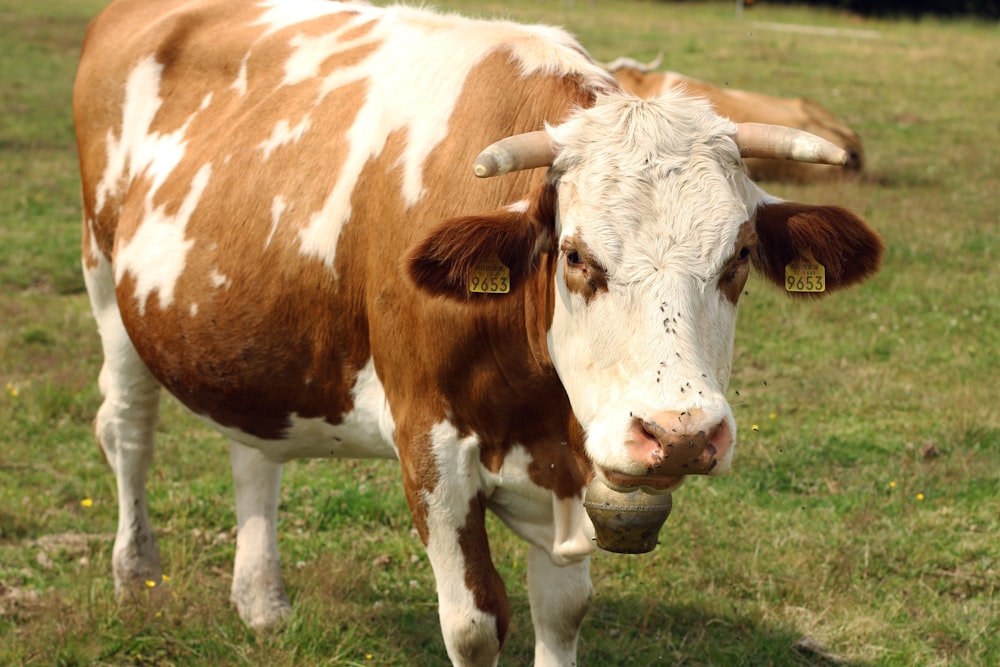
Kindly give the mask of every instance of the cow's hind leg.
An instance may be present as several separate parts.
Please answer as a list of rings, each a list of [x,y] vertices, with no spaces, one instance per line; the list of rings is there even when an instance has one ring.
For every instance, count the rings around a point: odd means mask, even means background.
[[[530,605],[535,634],[535,667],[551,667],[576,664],[576,649],[578,635],[592,597],[592,587],[589,570],[590,560],[588,556],[579,562],[562,565],[554,564],[547,550],[532,544],[529,550],[527,580]]]
[[[236,497],[238,527],[234,573],[231,592],[231,599],[245,623],[257,631],[266,631],[281,625],[290,614],[291,608],[286,596],[280,570],[280,561],[277,546],[277,510],[282,472],[282,465],[267,459],[260,451],[230,440],[230,453]]]
[[[158,417],[160,386],[139,357],[124,327],[117,305],[110,266],[102,258],[96,267],[85,269],[85,279],[102,342],[104,360],[98,381],[103,400],[95,420],[95,433],[101,448],[116,477],[118,500],[118,525],[112,556],[116,595],[120,599],[161,581],[162,571],[160,556],[149,517],[145,485],[153,454],[153,436]]]

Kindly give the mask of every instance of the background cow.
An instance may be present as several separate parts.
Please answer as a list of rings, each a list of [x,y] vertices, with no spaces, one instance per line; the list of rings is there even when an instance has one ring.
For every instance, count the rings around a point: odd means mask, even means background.
[[[738,89],[724,88],[671,71],[658,72],[659,58],[650,63],[642,63],[630,58],[619,58],[607,65],[624,89],[646,98],[657,96],[673,89],[680,89],[691,94],[701,96],[710,101],[717,113],[738,123],[747,122],[767,123],[803,130],[826,139],[839,146],[848,153],[848,160],[843,167],[812,163],[764,158],[746,158],[745,163],[752,179],[764,181],[810,181],[840,177],[847,173],[861,172],[864,165],[864,152],[860,137],[848,126],[820,104],[808,98],[783,98]]]
[[[824,265],[827,290],[849,286],[878,270],[882,242],[859,218],[844,209],[779,201],[760,190],[744,173],[739,156],[765,155],[833,161],[846,159],[838,149],[802,133],[729,122],[702,100],[671,93],[647,102],[627,93],[567,34],[554,28],[476,21],[404,7],[385,9],[310,0],[118,0],[88,30],[74,96],[84,206],[83,267],[106,358],[98,381],[104,398],[94,428],[118,483],[119,523],[112,557],[116,588],[121,594],[162,573],[148,512],[145,488],[161,386],[230,439],[238,527],[232,598],[242,618],[254,628],[273,628],[289,614],[276,547],[278,493],[283,462],[298,457],[398,457],[409,508],[436,577],[442,630],[450,659],[457,665],[495,665],[510,623],[508,596],[490,557],[484,511],[492,510],[530,544],[527,576],[539,665],[571,665],[591,592],[589,569],[593,527],[582,506],[591,479],[617,489],[675,490],[687,474],[719,474],[729,469],[737,430],[725,393],[730,373],[736,309],[751,262],[780,286],[787,266],[805,253]]]

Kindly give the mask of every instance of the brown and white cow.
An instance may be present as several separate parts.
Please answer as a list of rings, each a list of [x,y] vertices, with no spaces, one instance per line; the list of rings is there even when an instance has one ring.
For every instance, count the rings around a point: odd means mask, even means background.
[[[749,175],[755,180],[802,182],[833,178],[862,171],[864,164],[864,152],[861,140],[857,133],[823,106],[808,98],[783,98],[744,90],[724,88],[672,71],[656,71],[660,58],[650,63],[641,63],[633,59],[622,57],[606,65],[623,88],[644,98],[659,96],[670,90],[676,89],[708,99],[717,113],[738,123],[749,122],[773,124],[802,130],[826,139],[839,146],[848,153],[848,160],[843,167],[797,161],[754,157],[745,159]]]
[[[743,172],[739,156],[767,150],[814,159],[839,159],[807,135],[773,137],[717,116],[706,102],[672,93],[647,102],[624,91],[569,35],[555,28],[470,20],[402,6],[385,9],[316,0],[116,0],[92,23],[73,94],[84,202],[83,267],[104,350],[96,434],[118,481],[119,525],[112,556],[119,594],[162,572],[145,493],[161,386],[229,438],[239,526],[231,600],[253,628],[274,627],[290,612],[278,567],[276,512],[282,463],[297,457],[398,457],[408,504],[436,577],[441,625],[450,659],[457,665],[495,665],[507,632],[510,605],[490,557],[483,513],[491,509],[531,545],[527,572],[538,665],[573,664],[580,624],[591,598],[589,568],[593,529],[581,500],[594,476],[615,488],[675,489],[687,474],[721,474],[731,466],[737,428],[727,398],[737,303],[752,262],[780,286],[785,265],[806,250],[825,265],[829,290],[851,285],[877,270],[883,246],[866,224],[844,209],[780,201],[759,189]]]

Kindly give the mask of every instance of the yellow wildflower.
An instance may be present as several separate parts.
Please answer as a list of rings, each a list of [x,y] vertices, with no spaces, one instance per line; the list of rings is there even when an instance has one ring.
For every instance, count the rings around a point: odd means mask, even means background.
[[[85,498],[80,501],[81,506],[85,508],[89,508],[93,506],[93,501],[92,499],[88,497],[89,498]]]

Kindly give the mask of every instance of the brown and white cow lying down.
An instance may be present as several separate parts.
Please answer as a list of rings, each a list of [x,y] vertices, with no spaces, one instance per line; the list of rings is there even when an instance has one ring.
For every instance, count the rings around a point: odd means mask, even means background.
[[[581,501],[594,476],[617,489],[673,490],[690,474],[720,474],[730,467],[738,431],[725,395],[730,373],[737,304],[751,264],[780,286],[786,264],[807,250],[826,267],[827,289],[845,288],[878,270],[882,248],[878,235],[846,209],[781,201],[763,192],[743,172],[739,155],[780,154],[823,160],[842,159],[829,145],[801,133],[772,134],[720,118],[705,101],[672,93],[646,101],[625,92],[570,36],[555,28],[476,21],[405,7],[384,9],[316,0],[116,0],[91,24],[73,96],[84,201],[83,268],[105,353],[96,434],[117,479],[120,519],[112,557],[119,594],[162,572],[145,493],[161,386],[229,438],[239,526],[231,597],[243,619],[255,629],[278,625],[288,613],[276,544],[276,511],[283,462],[300,457],[398,457],[408,504],[436,577],[441,625],[449,656],[455,665],[495,665],[507,632],[510,604],[490,559],[483,513],[491,509],[531,545],[527,572],[538,665],[573,665],[579,627],[592,595],[588,568],[594,530]]]
[[[656,72],[660,59],[645,64],[629,58],[618,58],[607,66],[623,88],[644,98],[659,96],[673,88],[708,99],[717,113],[739,123],[748,122],[765,123],[800,129],[821,137],[839,146],[848,153],[848,160],[844,167],[768,158],[748,158],[744,160],[750,176],[755,180],[803,182],[839,177],[849,173],[857,173],[863,169],[864,153],[861,139],[850,127],[818,103],[806,98],[782,98],[743,90],[724,88],[671,71]]]

